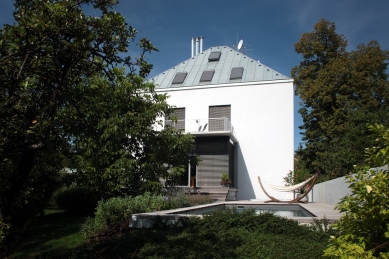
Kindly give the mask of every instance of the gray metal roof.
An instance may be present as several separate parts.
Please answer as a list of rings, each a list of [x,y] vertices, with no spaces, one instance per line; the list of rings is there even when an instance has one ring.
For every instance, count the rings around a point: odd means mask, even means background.
[[[244,54],[233,49],[227,46],[215,46],[217,47],[212,47],[197,55],[184,61],[181,63],[151,78],[156,83],[156,89],[167,88],[186,87],[190,86],[207,85],[221,84],[241,82],[249,82],[275,80],[290,79],[282,74],[249,57]],[[230,79],[231,69],[237,67],[243,68],[243,74],[241,79]],[[204,82],[200,82],[203,73],[203,71],[215,70],[211,81]],[[176,84],[172,84],[174,78],[177,72],[182,73],[187,73],[187,75],[182,83]],[[217,61],[209,61],[208,59],[211,53],[221,51],[220,59]]]

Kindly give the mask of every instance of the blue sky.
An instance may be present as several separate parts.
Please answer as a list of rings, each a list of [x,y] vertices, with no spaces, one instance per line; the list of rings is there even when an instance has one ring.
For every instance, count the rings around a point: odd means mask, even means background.
[[[383,49],[389,49],[389,0],[383,0],[276,0],[244,0],[240,1],[224,0],[198,0],[194,1],[166,0],[122,0],[116,10],[124,15],[128,24],[138,30],[138,39],[145,37],[149,38],[160,51],[149,55],[149,61],[155,66],[150,76],[158,74],[190,57],[191,53],[191,37],[204,36],[204,49],[214,46],[226,45],[231,46],[236,43],[237,33],[252,50],[246,51],[247,55],[289,77],[292,67],[299,64],[301,58],[294,50],[294,43],[298,41],[302,33],[313,31],[314,24],[323,18],[335,23],[339,34],[343,34],[348,40],[348,50],[354,50],[359,43],[367,43],[372,40],[377,40]],[[13,23],[13,0],[1,0],[0,5],[0,24]],[[301,116],[296,112],[299,108],[299,98],[295,97],[294,119],[295,125],[295,150],[301,141],[298,126],[302,125]],[[130,49],[130,55],[138,52],[134,44]]]

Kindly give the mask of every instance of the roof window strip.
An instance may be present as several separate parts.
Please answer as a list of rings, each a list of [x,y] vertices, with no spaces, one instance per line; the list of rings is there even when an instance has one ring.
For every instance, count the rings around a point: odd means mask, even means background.
[[[218,61],[220,60],[221,52],[222,51],[214,51],[216,52],[211,52],[208,58],[208,61]]]
[[[176,73],[176,74],[172,82],[172,84],[182,84],[184,81],[187,75],[187,72],[180,72]]]
[[[200,82],[208,82],[212,80],[213,76],[215,71],[213,70],[206,70],[205,72],[204,70],[200,79]]]
[[[243,67],[236,67],[232,68],[230,76],[230,80],[235,79],[242,79],[243,73],[243,69],[244,71]]]

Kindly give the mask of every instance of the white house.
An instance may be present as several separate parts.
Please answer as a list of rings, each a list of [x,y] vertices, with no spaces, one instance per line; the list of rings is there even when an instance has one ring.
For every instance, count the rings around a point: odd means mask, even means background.
[[[167,93],[170,97],[167,102],[177,107],[175,115],[178,120],[176,124],[167,118],[164,125],[172,125],[196,136],[196,143],[192,155],[198,155],[202,160],[197,167],[188,165],[188,170],[179,181],[179,185],[210,189],[227,188],[220,186],[220,177],[224,172],[228,173],[232,182],[231,190],[238,191],[228,199],[246,200],[251,199],[267,200],[258,183],[257,176],[261,176],[262,180],[278,185],[284,186],[283,178],[293,167],[294,148],[293,125],[293,80],[238,51],[227,46],[218,46],[202,51],[202,38],[194,38],[192,42],[192,57],[152,78],[156,85],[156,93]],[[291,198],[286,193],[272,192],[270,188],[268,193],[282,199]],[[195,44],[198,39],[199,45]]]

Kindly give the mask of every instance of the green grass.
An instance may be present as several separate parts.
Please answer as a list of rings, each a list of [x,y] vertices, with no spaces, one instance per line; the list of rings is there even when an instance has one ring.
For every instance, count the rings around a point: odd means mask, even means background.
[[[26,223],[25,230],[22,230],[15,242],[9,246],[12,253],[7,258],[11,259],[16,258],[51,258],[53,255],[60,256],[68,251],[80,246],[85,240],[84,236],[80,231],[81,226],[85,221],[85,216],[75,216],[59,210],[54,207],[48,207],[45,211],[45,215],[42,219],[38,215]]]

